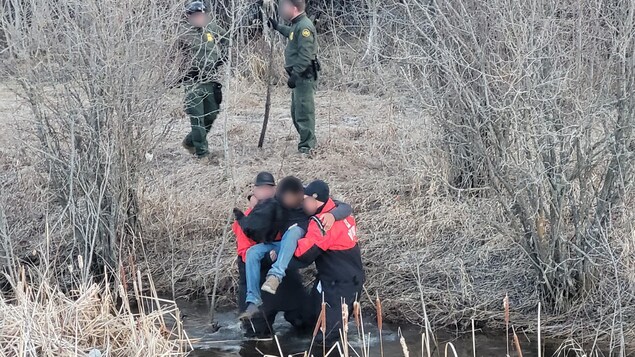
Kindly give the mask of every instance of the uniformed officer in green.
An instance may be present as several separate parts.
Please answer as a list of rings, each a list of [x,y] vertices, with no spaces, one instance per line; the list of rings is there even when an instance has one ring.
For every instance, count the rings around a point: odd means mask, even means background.
[[[281,16],[291,22],[290,26],[280,24],[273,18],[269,19],[270,26],[289,39],[285,51],[285,69],[289,75],[288,84],[292,91],[291,115],[295,126],[300,136],[298,147],[300,153],[307,154],[316,147],[315,126],[315,106],[314,97],[317,81],[319,66],[317,59],[318,44],[314,25],[305,12],[306,0],[281,0]]]
[[[217,69],[222,64],[224,56],[221,48],[227,41],[226,37],[227,32],[214,23],[207,14],[205,4],[200,1],[193,1],[185,7],[186,19],[182,24],[179,41],[179,46],[183,50],[188,72],[183,81],[185,89],[185,109],[190,118],[191,124],[191,131],[185,138],[182,144],[187,151],[199,158],[207,158],[209,154],[207,136],[218,114],[222,100],[222,85],[215,80]]]

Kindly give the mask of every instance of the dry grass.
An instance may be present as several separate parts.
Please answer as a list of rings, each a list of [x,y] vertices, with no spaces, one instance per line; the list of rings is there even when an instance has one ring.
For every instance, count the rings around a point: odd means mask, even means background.
[[[0,356],[84,356],[94,350],[100,351],[103,355],[124,357],[133,356],[180,356],[185,354],[191,347],[180,322],[179,312],[174,302],[158,299],[156,295],[146,296],[137,292],[131,298],[153,309],[134,311],[126,301],[118,307],[112,288],[104,284],[79,285],[74,289],[66,293],[45,281],[38,285],[27,281],[23,269],[21,280],[15,285],[14,294],[9,298],[0,296]],[[123,292],[121,285],[117,291]]]
[[[126,261],[132,261],[156,278],[157,289],[181,296],[212,293],[215,275],[219,274],[218,294],[220,305],[233,305],[236,282],[234,243],[231,234],[227,234],[231,208],[247,205],[245,197],[255,173],[261,170],[270,170],[278,177],[293,174],[306,181],[321,177],[329,182],[335,197],[353,204],[361,235],[361,244],[368,277],[366,288],[373,293],[381,291],[383,316],[386,320],[422,324],[424,319],[420,298],[425,297],[430,321],[437,326],[451,326],[468,330],[472,318],[482,327],[504,328],[504,317],[500,310],[501,292],[509,291],[515,313],[512,317],[517,326],[527,326],[534,317],[537,300],[536,281],[526,254],[512,239],[513,235],[496,201],[449,191],[442,179],[445,169],[430,143],[435,137],[425,116],[411,108],[409,102],[390,97],[377,97],[327,90],[318,91],[317,102],[319,148],[314,159],[304,161],[295,154],[296,137],[288,111],[288,91],[278,86],[274,92],[270,126],[263,150],[255,148],[262,119],[264,90],[257,86],[232,81],[224,113],[219,118],[209,138],[213,151],[221,157],[220,166],[202,166],[187,156],[179,144],[188,130],[188,121],[180,111],[182,94],[177,89],[165,102],[166,109],[178,114],[173,121],[155,123],[156,133],[164,136],[156,147],[147,148],[153,159],[144,166],[139,190],[144,234],[135,244],[136,254],[122,253]],[[8,220],[17,224],[12,232],[17,241],[30,242],[23,249],[42,246],[43,240],[32,240],[30,232],[44,230],[47,199],[41,192],[46,177],[29,159],[21,160],[19,141],[3,151],[3,165],[12,169],[5,172],[6,207],[18,207],[7,212]],[[584,331],[592,322],[572,324],[574,316],[545,316],[547,337]],[[60,240],[58,256],[65,256],[64,224],[54,228]],[[575,308],[581,313],[591,305],[581,304]],[[626,333],[632,333],[632,327],[627,326]]]
[[[175,114],[174,120],[154,123],[157,135],[164,135],[158,145],[147,149],[153,158],[145,164],[139,188],[143,236],[134,243],[136,254],[122,253],[124,257],[155,277],[157,289],[180,296],[211,293],[217,273],[219,305],[233,305],[236,284],[234,238],[227,234],[231,208],[245,206],[251,180],[259,170],[270,170],[278,177],[294,174],[306,181],[321,177],[330,183],[334,196],[353,205],[360,230],[361,244],[368,277],[366,287],[370,293],[381,292],[384,320],[423,324],[422,295],[426,301],[431,324],[468,330],[472,319],[481,327],[504,328],[504,317],[499,308],[504,292],[509,292],[515,311],[512,318],[517,326],[530,326],[539,297],[535,287],[537,281],[525,251],[511,239],[514,235],[495,200],[449,190],[443,178],[447,169],[431,143],[435,140],[428,118],[399,96],[373,96],[322,89],[317,94],[317,131],[320,147],[312,160],[303,160],[294,153],[297,138],[288,113],[288,91],[280,86],[274,90],[269,131],[262,151],[256,148],[264,107],[264,88],[250,83],[233,81],[228,88],[224,110],[208,139],[213,150],[221,158],[219,166],[202,166],[187,156],[179,144],[189,129],[188,121],[181,112],[181,93],[176,89],[163,105]],[[47,206],[51,217],[57,217],[44,193],[46,174],[27,158],[22,160],[22,141],[14,141],[2,153],[2,164],[11,170],[3,172],[6,207],[17,207],[7,212],[8,220],[17,224],[11,235],[19,242],[29,242],[23,250],[44,245],[43,240],[31,239],[31,232],[44,232]],[[575,307],[575,313],[561,316],[544,315],[546,336],[594,333],[589,328],[607,314],[595,309],[612,290],[608,281],[601,294]],[[61,224],[53,227],[60,242],[58,255],[63,258],[70,243]],[[3,115],[2,122],[10,122],[8,133],[19,133],[19,121]],[[633,334],[633,326],[624,327],[627,334]],[[635,264],[626,266],[633,271]]]

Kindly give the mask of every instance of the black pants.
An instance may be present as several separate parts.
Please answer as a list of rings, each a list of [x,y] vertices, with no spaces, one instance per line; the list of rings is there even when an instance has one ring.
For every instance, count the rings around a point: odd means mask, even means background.
[[[305,331],[310,331],[313,325],[314,320],[312,320],[313,312],[309,294],[302,284],[302,280],[297,265],[290,266],[286,271],[286,275],[278,289],[276,295],[263,293],[263,304],[261,310],[264,312],[250,321],[244,321],[243,325],[246,337],[256,337],[271,334],[273,333],[272,325],[278,312],[284,312],[284,316],[287,321],[298,330]],[[246,309],[246,283],[245,264],[240,257],[237,260],[239,272],[238,305],[240,313]],[[262,284],[272,263],[263,260],[262,264],[261,283]]]
[[[339,331],[342,327],[342,302],[346,303],[349,317],[352,316],[354,302],[360,299],[362,284],[356,283],[322,282],[321,286],[326,304],[326,338],[325,342],[329,347],[339,340],[340,335]],[[312,299],[314,303],[314,316],[313,320],[315,325],[321,311],[322,294],[317,289],[318,283],[317,280],[312,291]],[[321,334],[317,337],[321,339]]]

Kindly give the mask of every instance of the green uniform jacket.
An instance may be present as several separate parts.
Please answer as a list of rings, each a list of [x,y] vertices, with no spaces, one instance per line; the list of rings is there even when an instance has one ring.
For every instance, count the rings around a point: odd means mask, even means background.
[[[208,82],[212,80],[215,70],[224,58],[224,54],[222,48],[227,42],[227,32],[212,21],[202,28],[194,27],[186,21],[181,26],[180,46],[184,51],[186,62],[191,71],[198,72],[200,82]]]
[[[312,61],[317,59],[318,44],[315,27],[312,21],[303,13],[292,20],[291,26],[279,25],[277,29],[282,35],[288,38],[288,42],[285,51],[285,67],[288,72],[298,75],[305,74],[309,69],[313,74]]]

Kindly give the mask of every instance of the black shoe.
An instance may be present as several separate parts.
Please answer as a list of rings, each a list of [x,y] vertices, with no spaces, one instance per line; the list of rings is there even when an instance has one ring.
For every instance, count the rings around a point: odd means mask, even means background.
[[[196,150],[195,147],[191,146],[184,140],[182,143],[183,148],[191,154],[189,155],[195,155]]]
[[[203,165],[219,165],[219,161],[217,157],[208,153],[208,154],[201,155],[197,155],[196,158],[197,162]]]
[[[313,150],[309,148],[304,147],[298,149],[298,153],[302,159],[303,158],[308,159],[313,158]]]

